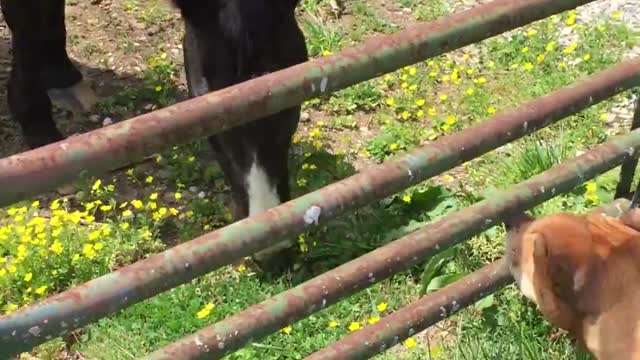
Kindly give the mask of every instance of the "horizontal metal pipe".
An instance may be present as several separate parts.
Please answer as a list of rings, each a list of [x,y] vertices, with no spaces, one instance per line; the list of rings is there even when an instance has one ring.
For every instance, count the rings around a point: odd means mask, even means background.
[[[504,258],[488,265],[456,282],[422,298],[381,319],[378,323],[368,326],[361,330],[350,334],[304,359],[306,360],[344,360],[367,359],[390,348],[411,336],[422,331],[459,311],[514,281],[508,271],[508,267]],[[618,199],[612,203],[593,210],[594,213],[604,213],[610,216],[619,217],[624,210],[628,209],[630,201],[624,199]]]
[[[405,66],[490,37],[546,17],[594,1],[590,0],[497,0],[470,10],[444,17],[434,22],[415,25],[397,33],[378,37],[359,46],[342,51],[338,54],[292,67],[221,90],[52,144],[0,160],[0,206],[4,206],[54,188],[73,180],[81,173],[98,174],[138,161],[153,153],[246,123],[297,105],[305,100],[361,82]]]
[[[218,359],[230,352],[238,349],[250,341],[256,341],[285,326],[323,309],[356,292],[413,266],[435,254],[499,223],[501,219],[517,211],[530,208],[564,192],[571,190],[588,179],[614,168],[640,149],[640,129],[606,142],[579,156],[475,204],[451,214],[410,234],[266,300],[171,344],[155,352],[145,359],[152,360]]]
[[[324,220],[392,194],[436,175],[592,105],[640,83],[640,61],[621,63],[613,68],[594,75],[572,87],[567,87],[530,102],[514,110],[496,115],[483,123],[443,138],[391,161],[380,164],[344,180],[332,184],[265,212],[227,226],[95,279],[8,315],[0,317],[0,353],[26,351],[50,337],[64,334],[140,301],[187,282],[197,277],[247,256],[313,224],[307,215],[319,211],[319,220]],[[28,330],[38,328],[37,336]]]

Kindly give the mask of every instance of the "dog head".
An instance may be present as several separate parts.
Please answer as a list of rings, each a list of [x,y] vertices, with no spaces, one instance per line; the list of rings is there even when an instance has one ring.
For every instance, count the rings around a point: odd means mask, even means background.
[[[584,319],[588,317],[597,317],[613,304],[615,298],[626,294],[614,294],[610,291],[603,290],[611,284],[621,282],[615,278],[626,276],[629,271],[638,271],[621,263],[620,258],[632,256],[638,245],[628,246],[631,240],[638,240],[640,233],[620,220],[597,214],[582,216],[567,214],[556,214],[536,219],[523,214],[518,214],[505,222],[507,230],[506,241],[506,257],[512,274],[523,295],[537,304],[544,317],[555,326],[568,330],[579,337]],[[640,216],[640,212],[629,214],[627,222],[632,223]],[[615,292],[624,291],[624,287],[616,285]]]

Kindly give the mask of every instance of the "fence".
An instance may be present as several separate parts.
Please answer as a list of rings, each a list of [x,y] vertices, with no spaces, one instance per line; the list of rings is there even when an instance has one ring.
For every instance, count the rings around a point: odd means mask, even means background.
[[[564,88],[411,152],[264,212],[186,242],[8,315],[0,317],[0,359],[12,356],[219,268],[275,243],[281,237],[295,234],[317,224],[304,216],[311,208],[324,221],[412,186],[640,84],[640,61],[628,61],[594,75],[570,87]],[[489,4],[377,38],[332,56],[305,63],[57,143],[0,160],[0,206],[16,202],[74,179],[80,171],[96,175],[132,163],[152,153],[274,113],[308,99],[349,86],[590,2],[586,0],[496,0]],[[372,285],[494,225],[511,212],[535,206],[623,163],[617,196],[627,195],[634,174],[636,150],[640,150],[640,117],[636,111],[632,131],[485,200],[450,215],[397,240],[150,354],[147,359],[215,359],[326,307],[351,294]],[[312,359],[362,359],[380,352],[510,282],[504,262],[500,260],[439,291],[425,297],[376,323],[308,357]]]

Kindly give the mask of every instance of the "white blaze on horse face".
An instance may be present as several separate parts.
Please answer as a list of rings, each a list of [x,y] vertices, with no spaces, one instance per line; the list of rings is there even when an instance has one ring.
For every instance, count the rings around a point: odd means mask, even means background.
[[[270,183],[265,170],[258,162],[255,156],[254,160],[247,175],[246,179],[249,207],[249,216],[252,216],[256,214],[267,210],[280,204],[281,203],[275,187]]]

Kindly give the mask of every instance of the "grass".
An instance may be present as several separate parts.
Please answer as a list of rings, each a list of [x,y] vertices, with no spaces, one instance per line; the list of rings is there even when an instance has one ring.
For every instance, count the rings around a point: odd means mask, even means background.
[[[585,23],[571,11],[448,55],[430,59],[303,105],[312,120],[299,126],[291,159],[291,181],[296,197],[355,173],[357,163],[376,163],[480,122],[493,115],[619,62],[624,51],[635,44],[638,36],[613,17]],[[243,267],[225,267],[83,328],[72,348],[88,359],[134,359],[398,238],[426,224],[539,173],[608,138],[605,112],[627,95],[621,95],[571,117],[532,136],[510,144],[445,174],[322,225],[298,237],[300,253],[296,267],[283,277],[267,279]],[[200,156],[207,146],[196,142],[157,154],[152,161],[112,177],[82,179],[79,194],[61,199],[44,196],[0,210],[0,311],[6,313],[229,223],[231,217],[224,204],[227,189],[218,167]],[[228,359],[299,359],[372,322],[501,256],[503,229],[496,226],[443,254],[388,279],[230,355]],[[566,336],[550,336],[556,332],[512,285],[456,315],[441,324],[376,357],[380,359],[585,359],[585,354],[577,354]],[[305,0],[300,9],[300,19],[312,57],[325,56],[371,34],[396,30],[388,10],[358,0],[347,2],[347,12],[358,29],[332,14],[329,0]],[[100,101],[99,110],[107,115],[134,112],[141,101],[158,108],[177,101],[176,67],[163,52],[149,56],[141,87],[126,88]],[[569,211],[581,213],[612,199],[617,173],[616,169],[534,209],[535,214]],[[394,3],[409,20],[427,20],[450,11],[445,1],[403,0]],[[141,21],[156,24],[165,20],[165,10],[140,0],[126,2],[125,10]],[[55,359],[64,345],[59,339],[39,347],[33,354],[42,359]],[[562,47],[558,30],[570,26],[579,37]]]

